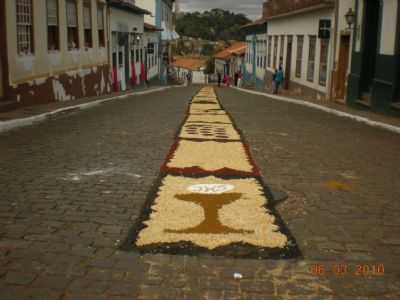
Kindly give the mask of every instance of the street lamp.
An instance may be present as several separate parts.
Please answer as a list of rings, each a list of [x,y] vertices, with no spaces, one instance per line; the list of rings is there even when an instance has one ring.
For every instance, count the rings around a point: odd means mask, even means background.
[[[137,29],[135,26],[133,29],[133,37],[132,42],[133,46],[141,44],[140,43],[141,38],[140,34],[137,33]]]
[[[352,8],[349,8],[349,9],[345,16],[346,21],[348,25],[348,28],[351,29],[353,24],[354,24],[355,20],[355,14]]]

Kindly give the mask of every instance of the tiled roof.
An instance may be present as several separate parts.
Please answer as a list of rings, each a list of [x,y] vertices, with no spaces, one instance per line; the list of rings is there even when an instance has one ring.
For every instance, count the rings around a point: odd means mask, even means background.
[[[235,55],[241,55],[245,53],[246,47],[247,47],[245,42],[236,42],[229,47],[216,54],[214,57],[218,59],[228,60],[230,58]]]
[[[176,57],[173,59],[175,59],[173,63],[172,64],[173,66],[187,69],[193,71],[199,71],[201,67],[205,67],[206,65],[206,60],[204,59],[193,58],[183,57]]]
[[[144,27],[145,31],[162,31],[164,30],[153,25],[146,23],[144,23]]]
[[[241,28],[246,28],[254,26],[262,25],[266,23],[267,21],[267,20],[263,18],[259,18],[261,19],[258,19],[255,21],[251,23],[241,26]]]
[[[108,0],[108,4],[112,7],[118,8],[124,10],[135,13],[136,14],[147,15],[151,15],[151,12],[148,11],[139,7],[128,1],[120,0]]]

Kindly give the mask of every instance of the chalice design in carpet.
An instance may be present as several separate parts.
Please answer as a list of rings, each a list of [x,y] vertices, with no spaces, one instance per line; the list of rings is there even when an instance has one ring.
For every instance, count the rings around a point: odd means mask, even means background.
[[[161,176],[154,192],[149,198],[149,203],[145,208],[140,222],[136,225],[128,242],[129,246],[133,246],[141,252],[156,252],[192,254],[207,252],[222,255],[265,258],[274,257],[294,257],[299,253],[295,242],[269,201],[269,191],[263,182],[257,167],[250,155],[250,151],[230,117],[222,107],[212,87],[205,87],[191,101],[188,117],[180,130],[163,166]]]

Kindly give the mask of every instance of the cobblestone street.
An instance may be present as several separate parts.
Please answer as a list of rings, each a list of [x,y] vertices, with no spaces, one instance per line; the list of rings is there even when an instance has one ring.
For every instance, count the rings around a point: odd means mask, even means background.
[[[178,129],[182,124],[191,98],[201,89],[198,85],[108,102],[92,109],[78,112],[0,135],[0,300],[24,299],[119,299],[211,300],[302,299],[400,299],[400,184],[400,135],[307,108],[229,89],[215,89],[219,100],[241,131],[264,178],[274,191],[288,193],[288,199],[276,205],[276,209],[298,244],[302,256],[296,259],[278,260],[235,259],[201,254],[192,256],[157,254],[144,254],[119,250],[140,215],[143,205],[158,176]],[[233,278],[239,272],[244,278]]]

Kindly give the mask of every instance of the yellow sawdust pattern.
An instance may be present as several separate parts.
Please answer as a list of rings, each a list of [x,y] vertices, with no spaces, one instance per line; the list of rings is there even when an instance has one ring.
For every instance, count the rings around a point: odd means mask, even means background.
[[[198,123],[190,122],[192,123],[185,123],[183,127],[179,136],[181,138],[193,139],[214,140],[212,139],[221,140],[240,140],[240,135],[235,129],[232,124]]]
[[[267,200],[262,193],[262,188],[255,178],[226,180],[210,176],[202,179],[180,177],[168,175],[164,178],[150,216],[149,220],[145,222],[146,227],[140,233],[136,245],[141,246],[155,244],[185,242],[191,242],[196,245],[210,249],[242,242],[257,246],[273,248],[284,248],[287,242],[287,237],[278,231],[280,229],[274,224],[275,218],[264,206]],[[178,199],[176,195],[192,194],[186,189],[193,184],[208,184],[230,184],[235,186],[235,192],[243,195],[239,199],[219,209],[218,213],[220,224],[231,229],[241,231],[240,233],[205,234],[197,233],[175,233],[171,231],[184,231],[197,226],[205,220],[204,208],[194,203]]]
[[[181,140],[173,157],[167,165],[168,167],[173,168],[199,167],[208,171],[215,171],[220,169],[227,168],[247,172],[251,172],[252,168],[243,145],[241,142],[237,142],[221,143],[213,141],[198,142],[192,141]]]
[[[279,231],[279,227],[275,223],[275,218],[266,207],[267,200],[263,192],[263,188],[255,178],[237,179],[224,179],[213,176],[202,178],[195,178],[167,175],[163,180],[153,205],[149,220],[144,222],[145,227],[139,234],[135,245],[140,246],[169,243],[188,242],[211,250],[218,247],[225,246],[235,243],[246,243],[256,246],[271,248],[284,248],[288,242],[286,236]],[[171,168],[187,168],[198,167],[211,172],[224,168],[228,168],[239,171],[252,172],[252,167],[239,134],[235,129],[230,119],[221,108],[212,87],[203,89],[193,100],[190,108],[189,118],[182,128],[179,138],[199,139],[203,141],[181,140],[173,156],[167,166]],[[211,194],[205,194],[203,190],[193,189],[193,186],[201,184],[209,185],[218,184],[233,187],[233,190],[225,190]],[[204,102],[214,102],[213,104]]]
[[[189,123],[195,122],[194,123],[198,122],[213,123],[219,123],[232,124],[232,122],[228,116],[229,115],[190,115],[187,120],[186,122]]]
[[[351,191],[351,186],[348,184],[340,182],[333,180],[325,183],[325,187],[330,190],[333,191]]]

